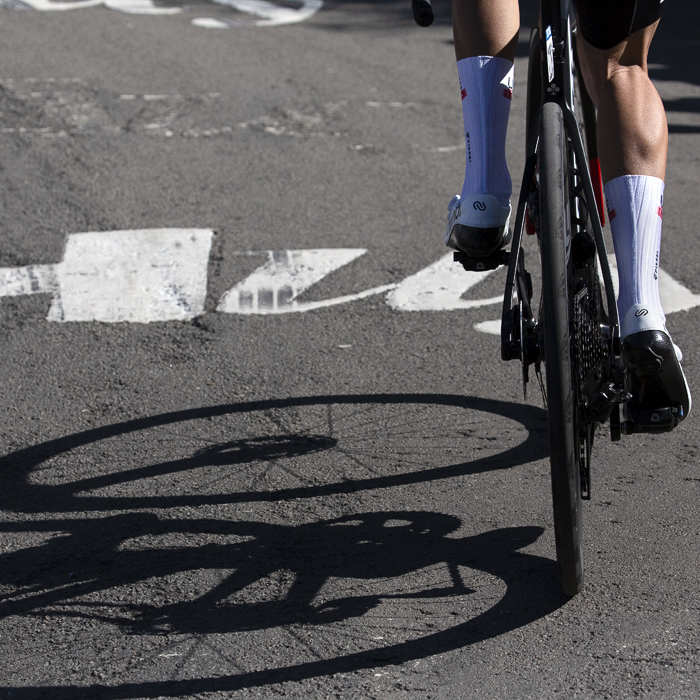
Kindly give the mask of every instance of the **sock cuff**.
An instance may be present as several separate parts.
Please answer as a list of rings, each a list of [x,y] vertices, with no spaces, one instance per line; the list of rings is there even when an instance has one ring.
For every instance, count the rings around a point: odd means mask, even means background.
[[[604,185],[604,191],[607,204],[609,219],[615,218],[614,212],[616,207],[627,201],[634,209],[638,209],[637,203],[647,199],[650,203],[658,201],[658,206],[663,208],[663,196],[665,188],[664,180],[653,176],[633,175],[625,175],[613,179]]]
[[[503,83],[511,92],[513,87],[514,65],[511,61],[499,57],[483,56],[470,57],[457,61],[457,66],[460,84],[462,90],[466,89],[469,83],[475,80],[482,82],[485,78],[496,83]]]

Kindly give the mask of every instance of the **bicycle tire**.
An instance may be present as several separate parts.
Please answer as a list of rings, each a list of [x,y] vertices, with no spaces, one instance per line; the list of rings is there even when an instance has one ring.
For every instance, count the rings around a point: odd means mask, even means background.
[[[579,465],[580,449],[571,347],[572,273],[571,249],[572,233],[570,198],[569,154],[563,115],[560,106],[553,102],[544,104],[541,111],[538,164],[539,170],[540,232],[542,267],[542,284],[543,326],[554,525],[557,560],[563,590],[567,596],[577,595],[583,585],[582,520],[581,485]]]

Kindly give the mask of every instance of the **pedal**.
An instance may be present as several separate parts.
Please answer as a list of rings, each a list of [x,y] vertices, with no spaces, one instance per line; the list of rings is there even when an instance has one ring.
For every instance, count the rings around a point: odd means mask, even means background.
[[[631,399],[633,396],[624,390],[623,385],[610,382],[606,382],[598,388],[598,390],[588,402],[585,407],[586,418],[590,421],[603,423],[608,419],[614,406],[625,403]]]
[[[466,271],[473,271],[478,272],[497,269],[501,265],[507,266],[509,262],[510,254],[507,250],[500,250],[488,257],[478,258],[471,257],[461,251],[455,251],[453,258],[455,262],[460,262]]]
[[[651,410],[638,410],[634,412],[630,411],[628,406],[628,412],[627,419],[621,423],[622,432],[627,435],[638,433],[650,433],[655,434],[669,432],[674,429],[683,418],[683,412],[682,407],[668,407]]]

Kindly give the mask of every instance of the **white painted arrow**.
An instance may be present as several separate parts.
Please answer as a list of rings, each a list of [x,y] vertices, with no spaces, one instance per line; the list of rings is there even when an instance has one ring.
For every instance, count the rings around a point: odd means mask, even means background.
[[[402,311],[426,311],[468,309],[502,302],[502,296],[484,299],[466,300],[461,298],[464,293],[493,272],[465,272],[463,268],[453,262],[451,253],[399,283],[380,286],[357,293],[315,302],[297,302],[297,297],[328,274],[364,254],[366,249],[316,249],[289,251],[267,251],[263,253],[238,253],[245,255],[265,255],[268,261],[226,293],[220,301],[217,310],[225,313],[248,314],[276,314],[308,311],[349,302],[389,291],[386,301],[391,308]]]
[[[160,15],[170,15],[180,13],[184,10],[180,7],[158,7],[150,0],[104,0],[104,4],[107,8],[131,14]]]
[[[275,4],[266,0],[211,0],[217,4],[224,5],[256,17],[256,19],[220,19],[209,17],[192,19],[192,25],[210,28],[249,27],[273,27],[305,21],[317,13],[323,6],[323,0],[303,0],[299,8]],[[151,0],[77,0],[70,2],[47,0],[8,0],[5,4],[15,9],[31,9],[42,12],[53,12],[80,9],[103,5],[110,9],[132,14],[157,15],[171,15],[183,12],[184,7],[159,7]]]
[[[391,308],[404,311],[427,311],[468,309],[502,302],[503,296],[477,300],[466,300],[461,298],[464,293],[490,275],[494,271],[474,272],[467,272],[458,264],[453,262],[453,254],[449,253],[436,262],[402,281],[387,297],[387,302]]]
[[[226,313],[263,315],[302,312],[345,303],[388,291],[394,288],[395,284],[385,285],[353,294],[315,302],[299,302],[296,298],[313,285],[335,270],[347,264],[366,253],[366,249],[311,249],[255,252],[239,252],[238,255],[258,255],[267,258],[266,262],[241,282],[224,294],[216,310]]]
[[[52,293],[53,301],[47,319],[56,322],[75,321],[142,322],[192,319],[203,312],[206,294],[208,261],[213,232],[208,229],[151,229],[71,234],[68,238],[63,261],[54,265],[32,265],[24,267],[0,269],[0,297],[40,293]]]
[[[229,6],[241,12],[256,16],[259,19],[239,20],[222,20],[214,18],[197,18],[191,21],[196,26],[212,28],[241,27],[251,26],[264,27],[270,27],[296,23],[304,21],[316,14],[323,6],[323,0],[303,0],[301,7],[297,8],[274,4],[265,0],[211,0],[217,4]]]
[[[663,309],[666,315],[679,311],[690,309],[700,305],[700,295],[695,294],[673,278],[668,273],[659,268],[659,293]],[[619,280],[615,254],[609,254],[608,258],[616,299],[619,294]]]
[[[224,5],[257,18],[255,19],[220,19],[209,17],[192,19],[192,25],[210,28],[249,27],[273,27],[305,21],[317,13],[323,6],[323,0],[303,0],[298,8],[275,4],[266,0],[212,0],[215,4]],[[47,0],[7,0],[6,4],[16,9],[31,9],[42,12],[56,12],[94,7],[102,5],[110,9],[132,14],[157,15],[169,15],[183,13],[183,7],[159,7],[151,0],[77,0],[70,2]]]

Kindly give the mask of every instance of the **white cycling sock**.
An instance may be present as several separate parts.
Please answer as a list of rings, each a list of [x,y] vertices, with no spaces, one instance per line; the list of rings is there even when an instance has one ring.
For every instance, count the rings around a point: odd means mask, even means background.
[[[512,191],[512,185],[505,154],[506,135],[513,88],[514,64],[506,59],[486,56],[465,58],[457,62],[461,91],[466,147],[466,166],[462,197],[477,193],[486,193],[494,195],[502,206],[508,205]]]
[[[604,188],[617,263],[619,282],[618,312],[621,324],[632,305],[642,304],[651,308],[665,320],[659,294],[659,261],[663,206],[664,181],[652,176],[626,175],[614,179],[607,183]]]

